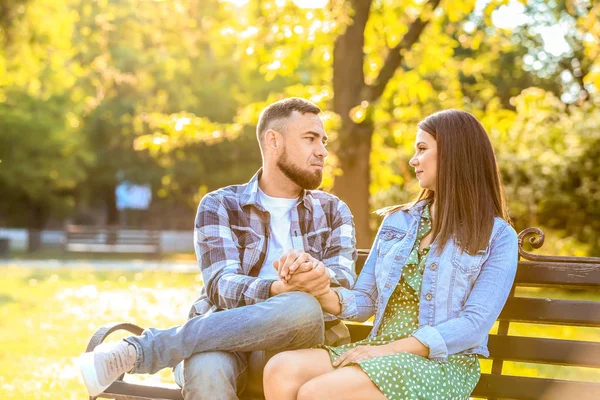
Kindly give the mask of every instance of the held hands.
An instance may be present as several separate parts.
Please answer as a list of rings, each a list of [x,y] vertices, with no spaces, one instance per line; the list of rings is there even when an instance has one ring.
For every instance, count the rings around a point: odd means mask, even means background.
[[[330,288],[330,277],[324,264],[310,255],[301,250],[293,250],[284,253],[280,259],[273,262],[274,269],[277,269],[279,276],[285,287],[286,291],[303,291],[317,297],[321,296],[329,292]]]
[[[294,273],[307,272],[316,268],[319,261],[317,260],[309,254],[301,250],[288,250],[277,260],[273,261],[273,267],[277,270],[281,280],[287,283]]]

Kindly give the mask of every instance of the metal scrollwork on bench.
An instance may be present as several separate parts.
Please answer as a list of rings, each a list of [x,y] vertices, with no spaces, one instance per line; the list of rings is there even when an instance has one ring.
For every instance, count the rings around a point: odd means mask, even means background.
[[[518,236],[518,248],[519,254],[523,259],[533,261],[560,262],[586,264],[600,264],[600,257],[584,257],[562,256],[556,256],[536,255],[523,250],[523,242],[527,239],[534,249],[538,249],[544,244],[545,234],[540,228],[530,227],[532,228],[527,228],[520,232]]]

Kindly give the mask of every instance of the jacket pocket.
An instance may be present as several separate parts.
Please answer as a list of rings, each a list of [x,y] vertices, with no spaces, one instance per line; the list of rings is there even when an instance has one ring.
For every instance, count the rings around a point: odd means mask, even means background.
[[[385,256],[390,250],[393,246],[405,238],[406,232],[393,227],[386,227],[381,230],[379,237],[379,241],[377,250],[380,257]]]
[[[476,254],[472,255],[466,252],[461,250],[459,246],[455,246],[453,255],[452,260],[453,265],[457,268],[464,274],[468,276],[474,275],[479,273],[487,250],[479,250]]]

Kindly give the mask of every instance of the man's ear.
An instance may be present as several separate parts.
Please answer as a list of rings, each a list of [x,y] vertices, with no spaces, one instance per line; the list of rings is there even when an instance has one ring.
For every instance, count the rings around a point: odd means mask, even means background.
[[[281,146],[282,139],[280,134],[276,131],[272,129],[270,129],[265,132],[265,144],[267,148],[271,151],[273,151],[277,152],[278,150]]]

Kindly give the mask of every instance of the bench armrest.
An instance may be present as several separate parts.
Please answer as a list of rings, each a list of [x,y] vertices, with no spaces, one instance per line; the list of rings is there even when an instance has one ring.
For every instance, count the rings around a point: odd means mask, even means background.
[[[143,332],[143,328],[131,323],[115,323],[99,328],[94,334],[89,341],[85,352],[91,352],[100,344],[112,333],[119,330],[124,330],[130,332],[135,335],[139,335]]]

